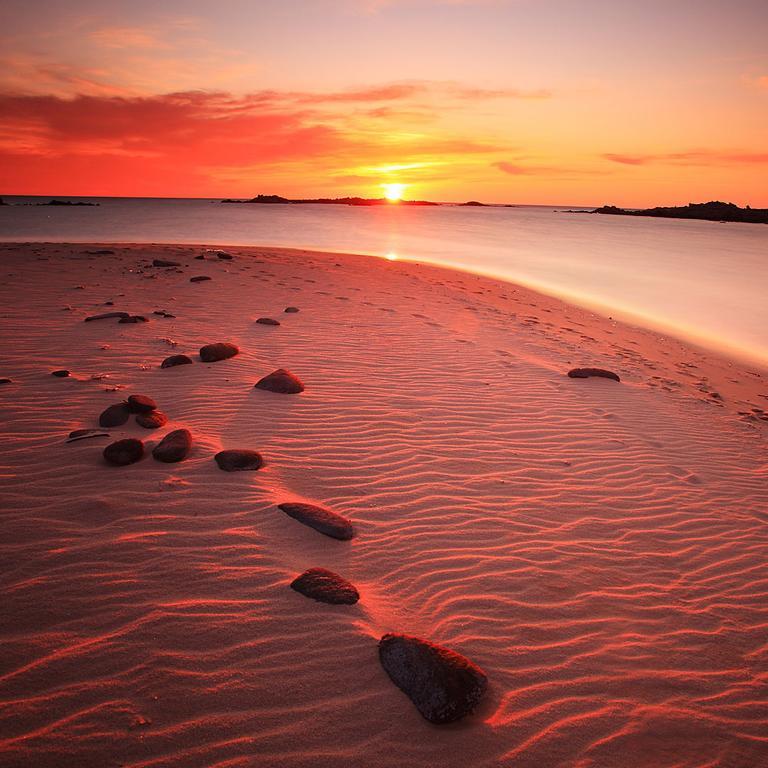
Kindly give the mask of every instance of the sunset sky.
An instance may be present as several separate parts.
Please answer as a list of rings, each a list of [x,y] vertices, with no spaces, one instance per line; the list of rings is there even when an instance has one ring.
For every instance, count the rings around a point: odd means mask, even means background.
[[[251,196],[261,192],[294,196],[383,195],[383,183],[404,183],[406,197],[449,201],[476,200],[518,203],[652,205],[717,199],[768,207],[768,2],[764,0],[495,0],[286,0],[22,2],[6,0],[0,6],[0,194],[183,196]]]

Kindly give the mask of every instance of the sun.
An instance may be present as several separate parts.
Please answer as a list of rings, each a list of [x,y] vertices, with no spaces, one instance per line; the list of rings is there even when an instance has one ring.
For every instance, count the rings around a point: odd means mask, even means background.
[[[388,183],[380,185],[384,188],[384,194],[386,199],[391,202],[397,202],[401,200],[406,187],[406,185],[401,183]]]

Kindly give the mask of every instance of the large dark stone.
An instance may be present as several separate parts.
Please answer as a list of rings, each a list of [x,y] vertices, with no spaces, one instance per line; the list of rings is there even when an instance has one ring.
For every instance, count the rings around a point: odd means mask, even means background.
[[[186,355],[182,354],[177,354],[169,357],[164,360],[161,365],[161,368],[167,368],[190,364],[194,363],[192,359]]]
[[[598,368],[576,368],[569,371],[567,375],[571,378],[578,378],[599,377],[611,379],[620,383],[620,378],[617,374],[607,370]]]
[[[279,326],[280,322],[271,318],[262,317],[254,321],[258,324],[273,326]]]
[[[157,259],[153,259],[153,267],[177,267],[181,266],[180,262],[169,260]]]
[[[144,323],[149,322],[147,318],[143,316],[139,315],[130,315],[132,316],[123,317],[117,322],[120,324],[129,324]]]
[[[129,438],[114,442],[106,447],[103,452],[103,456],[108,463],[120,466],[131,464],[137,462],[143,457],[144,451],[144,447],[142,441],[134,438]]]
[[[160,411],[155,410],[147,413],[138,413],[136,417],[136,423],[142,427],[148,429],[155,429],[163,426],[167,423],[168,419],[166,415]]]
[[[230,472],[236,471],[259,470],[263,465],[263,457],[257,451],[246,449],[229,449],[218,452],[214,457],[220,469]]]
[[[207,276],[195,276],[190,278],[190,282],[196,283],[199,282],[208,281],[212,279],[211,277]]]
[[[123,402],[118,404],[112,405],[103,411],[99,418],[99,423],[101,427],[109,428],[124,425],[128,420],[130,412],[127,403]]]
[[[255,384],[255,388],[278,393],[289,394],[296,394],[304,391],[305,387],[302,381],[288,370],[281,368],[264,377]]]
[[[228,359],[238,354],[240,350],[236,345],[228,342],[220,342],[206,345],[201,348],[199,352],[200,357],[203,362],[213,362]]]
[[[329,570],[317,567],[309,569],[296,578],[290,585],[292,589],[314,600],[331,604],[353,604],[359,601],[359,592],[351,583],[339,575]]]
[[[472,712],[487,688],[487,677],[484,672],[467,658],[458,653],[425,640],[407,635],[387,633],[379,641],[379,656],[381,664],[395,685],[408,695],[424,718],[433,723],[442,724],[455,721]]]
[[[148,413],[157,409],[157,403],[150,397],[142,395],[132,395],[128,397],[128,407],[131,413]]]
[[[68,377],[71,375],[70,371],[65,369],[56,370],[51,372],[52,376],[61,378]]]
[[[126,312],[117,311],[113,312],[102,313],[84,318],[84,322],[89,322],[98,320],[109,319],[121,319],[128,318],[130,315]],[[105,302],[111,306],[112,302]]]
[[[233,258],[232,254],[222,250],[219,250],[214,253],[220,260],[232,260]]]
[[[192,437],[190,431],[182,428],[173,431],[167,434],[157,446],[153,449],[152,454],[156,460],[166,463],[174,463],[179,462],[186,458],[190,451],[192,446]]]
[[[350,540],[354,535],[354,529],[350,520],[332,511],[322,507],[310,504],[298,502],[294,503],[282,503],[277,506],[291,517],[304,524],[328,536],[341,540]]]
[[[285,308],[284,312],[287,313],[297,313],[299,312],[299,308],[292,306],[290,306]]]

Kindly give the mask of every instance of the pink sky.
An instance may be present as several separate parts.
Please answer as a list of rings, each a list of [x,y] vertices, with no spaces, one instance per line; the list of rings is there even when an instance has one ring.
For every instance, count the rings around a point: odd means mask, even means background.
[[[720,199],[768,207],[768,3],[755,1],[678,3],[583,0],[267,0],[263,2],[44,2],[33,5],[7,0],[0,9],[0,194],[211,196],[382,194],[382,183],[405,183],[406,197],[527,203],[644,205]]]

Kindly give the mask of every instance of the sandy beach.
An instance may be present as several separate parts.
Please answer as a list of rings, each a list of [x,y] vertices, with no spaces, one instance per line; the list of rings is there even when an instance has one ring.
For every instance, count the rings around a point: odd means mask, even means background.
[[[321,766],[514,766],[518,768],[758,768],[768,756],[768,383],[765,372],[509,283],[418,263],[255,246],[0,244],[1,362],[1,466],[0,763],[4,768],[313,768]],[[417,636],[462,653],[487,674],[488,688],[474,712],[449,726],[429,723],[381,667],[376,644],[389,631]],[[100,413],[131,395],[149,395],[168,421],[154,430],[130,420],[99,435],[67,443],[71,431],[98,428]],[[327,605],[289,588],[296,576],[313,567],[329,568],[354,584],[361,598],[353,605]],[[352,521],[352,540],[330,539],[282,512],[279,503],[318,504]],[[192,432],[193,450],[179,463],[156,462],[151,451],[168,432],[184,428]],[[213,457],[225,448],[258,450],[265,466],[253,472],[222,472]],[[109,466],[103,448],[125,437],[142,439],[146,455],[131,466]],[[255,383],[281,367],[301,378],[306,390],[290,395],[256,389]],[[239,355],[209,364],[199,360],[201,346],[219,341],[237,344]],[[568,378],[568,370],[585,366],[609,369],[622,380]],[[111,310],[145,317],[147,322],[84,319]],[[188,354],[193,364],[161,368],[164,358]],[[153,259],[179,262],[179,267],[153,267]]]

